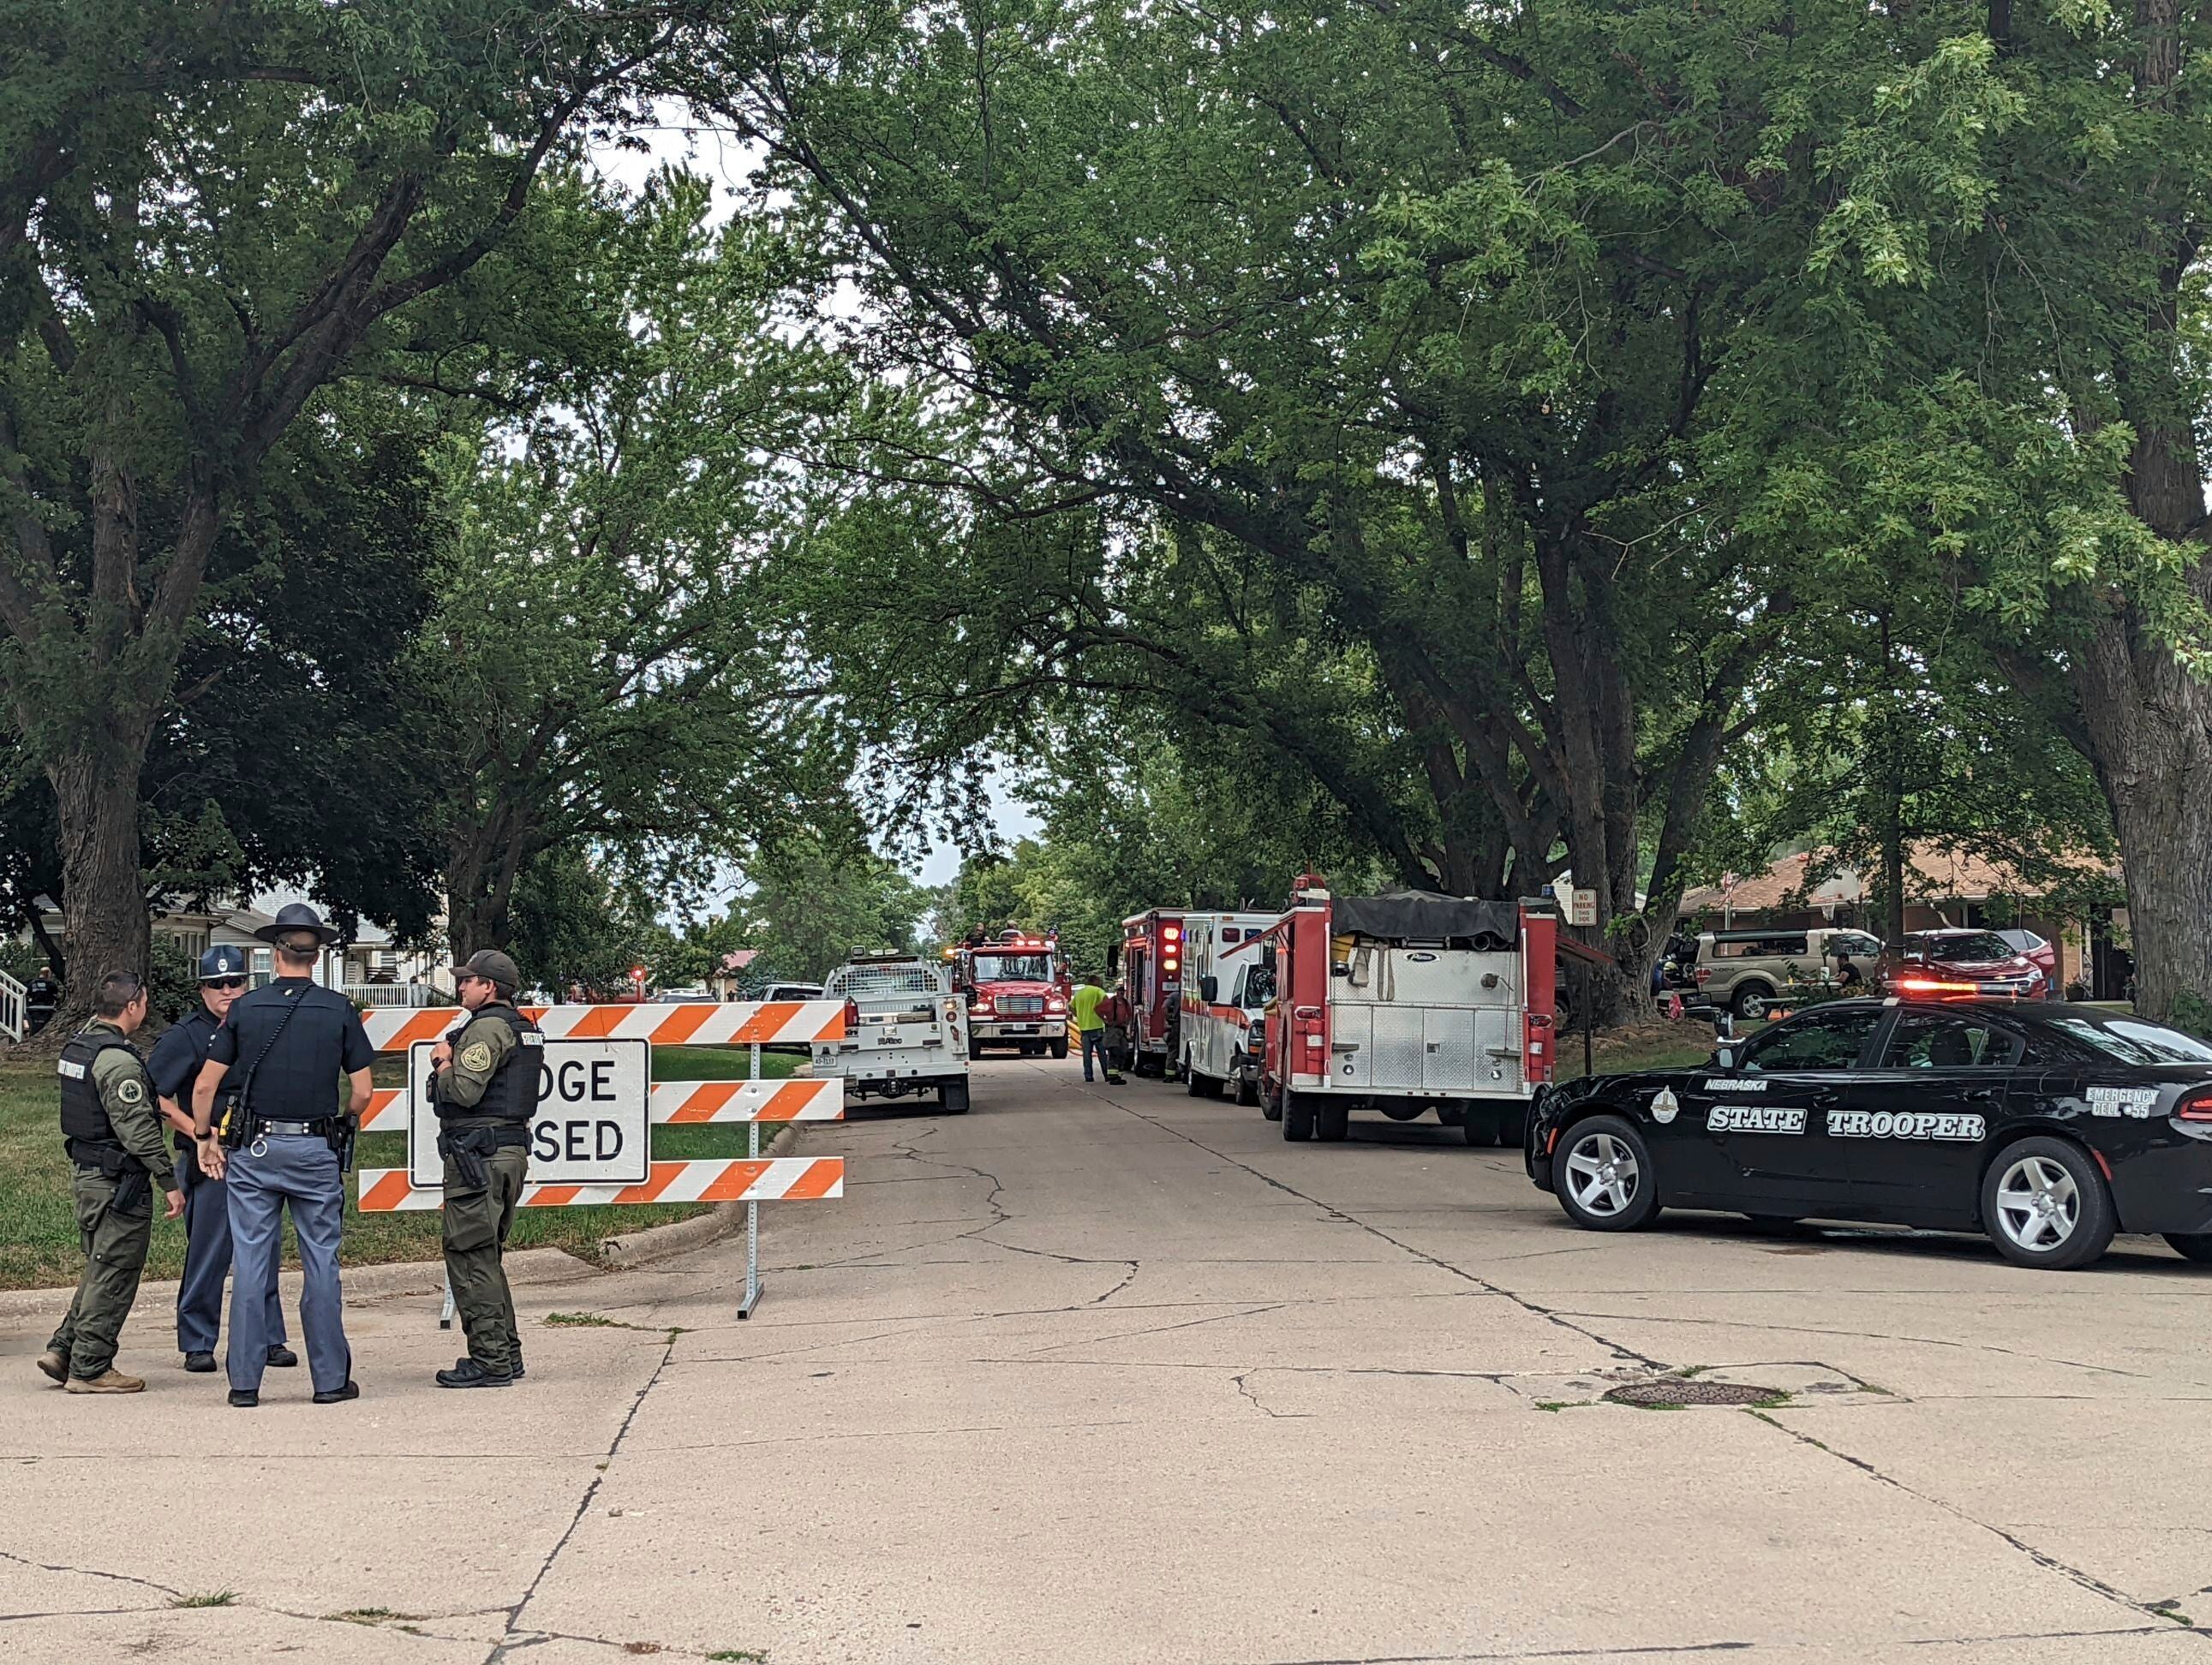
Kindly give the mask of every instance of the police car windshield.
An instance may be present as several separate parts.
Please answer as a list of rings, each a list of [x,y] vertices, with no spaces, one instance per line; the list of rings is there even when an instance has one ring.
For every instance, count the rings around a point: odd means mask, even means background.
[[[2212,1062],[2212,1046],[2174,1030],[2130,1017],[2104,1017],[2070,1012],[2045,1019],[2051,1028],[2108,1056],[2130,1063]]]
[[[1048,955],[1037,953],[1024,954],[979,954],[974,957],[975,976],[977,981],[1051,981]]]

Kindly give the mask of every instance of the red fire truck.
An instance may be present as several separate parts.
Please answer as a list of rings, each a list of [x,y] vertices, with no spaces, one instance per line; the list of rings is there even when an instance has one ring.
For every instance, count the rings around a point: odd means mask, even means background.
[[[1109,970],[1121,975],[1133,1011],[1127,1052],[1119,1062],[1138,1075],[1167,1076],[1179,1055],[1180,993],[1183,963],[1183,911],[1155,908],[1122,921],[1123,939],[1109,954]]]
[[[1474,902],[1413,890],[1361,898],[1333,896],[1314,874],[1298,880],[1290,910],[1269,929],[1260,954],[1274,975],[1265,1021],[1260,1103],[1287,1140],[1343,1140],[1352,1108],[1372,1109],[1402,1122],[1433,1108],[1445,1125],[1461,1125],[1470,1145],[1518,1142],[1534,1091],[1551,1079],[1553,1063],[1553,983],[1558,915],[1551,902]]]
[[[1071,987],[1055,933],[1036,934],[1009,928],[994,933],[979,933],[946,953],[954,961],[954,982],[968,999],[969,1058],[980,1059],[986,1047],[1011,1048],[1024,1055],[1048,1050],[1055,1059],[1068,1056],[1067,1012]]]

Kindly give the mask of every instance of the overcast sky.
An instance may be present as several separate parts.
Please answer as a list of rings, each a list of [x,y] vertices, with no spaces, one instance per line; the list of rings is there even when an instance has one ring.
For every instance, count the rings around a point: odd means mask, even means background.
[[[711,131],[688,131],[683,125],[682,106],[668,104],[661,112],[664,125],[639,132],[651,148],[647,153],[608,147],[595,149],[592,159],[602,173],[631,189],[638,189],[663,163],[678,163],[715,182],[718,219],[733,211],[736,193],[757,163],[758,150]],[[1040,823],[1026,807],[1007,795],[1001,779],[994,775],[990,787],[995,826],[1007,842],[1040,831]],[[951,879],[961,864],[961,852],[952,844],[933,846],[914,872],[922,884],[934,886]]]

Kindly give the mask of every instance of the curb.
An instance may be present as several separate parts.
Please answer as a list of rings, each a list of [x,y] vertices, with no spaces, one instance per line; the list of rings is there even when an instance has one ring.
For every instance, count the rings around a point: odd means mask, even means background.
[[[702,1247],[742,1229],[745,1216],[745,1204],[733,1202],[717,1205],[709,1213],[605,1240],[600,1244],[601,1270],[625,1272],[651,1261]],[[787,1123],[761,1152],[763,1158],[787,1155],[799,1141],[799,1123]]]
[[[443,1289],[443,1261],[389,1262],[341,1267],[341,1281],[346,1306],[398,1295],[436,1292]],[[547,1247],[514,1251],[503,1259],[508,1279],[512,1285],[544,1285],[576,1281],[596,1276],[600,1269],[565,1250]],[[69,1286],[0,1291],[0,1324],[53,1320],[68,1303]],[[143,1315],[173,1314],[179,1285],[175,1279],[142,1282],[133,1309],[134,1322]],[[301,1279],[296,1269],[281,1273],[280,1285],[288,1305],[296,1305]]]

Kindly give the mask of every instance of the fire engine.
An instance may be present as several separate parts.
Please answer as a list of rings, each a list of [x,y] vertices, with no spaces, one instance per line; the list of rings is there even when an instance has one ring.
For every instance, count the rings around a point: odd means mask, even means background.
[[[1109,953],[1109,969],[1120,972],[1132,1011],[1127,1053],[1120,1060],[1137,1075],[1167,1076],[1178,1055],[1184,915],[1182,911],[1155,908],[1122,921],[1123,940]]]
[[[1055,933],[1036,934],[1007,928],[993,934],[977,933],[945,955],[954,962],[954,981],[968,999],[969,1057],[981,1058],[986,1046],[1012,1048],[1023,1055],[1048,1050],[1054,1059],[1068,1055],[1067,1014],[1070,985]]]
[[[1468,1145],[1519,1142],[1530,1097],[1553,1076],[1553,983],[1559,915],[1548,898],[1514,902],[1468,901],[1411,890],[1362,898],[1333,896],[1316,874],[1298,879],[1290,909],[1267,931],[1259,953],[1273,981],[1262,1036],[1261,1106],[1289,1140],[1345,1139],[1350,1109],[1371,1108],[1398,1121],[1412,1121],[1432,1107],[1446,1126],[1461,1125]]]
[[[1261,963],[1262,938],[1279,916],[1271,913],[1189,913],[1182,916],[1184,975],[1182,985],[1178,1054],[1187,1090],[1192,1097],[1216,1097],[1232,1088],[1240,1104],[1256,1104],[1264,1012],[1271,990],[1271,975]]]

